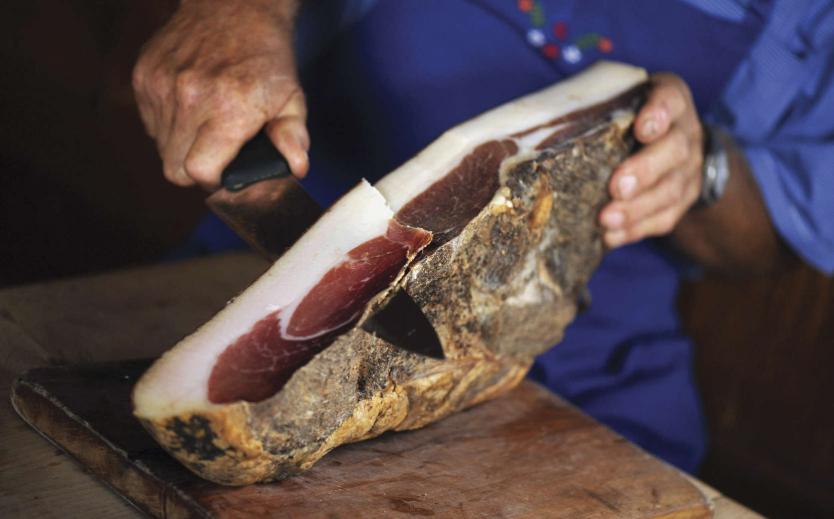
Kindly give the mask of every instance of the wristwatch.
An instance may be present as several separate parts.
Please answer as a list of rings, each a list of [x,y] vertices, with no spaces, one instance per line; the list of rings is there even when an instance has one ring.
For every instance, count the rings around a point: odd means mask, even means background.
[[[730,171],[726,144],[726,136],[723,131],[712,125],[704,124],[705,149],[702,170],[702,183],[701,192],[695,206],[701,208],[710,206],[719,200],[725,191],[729,178]]]

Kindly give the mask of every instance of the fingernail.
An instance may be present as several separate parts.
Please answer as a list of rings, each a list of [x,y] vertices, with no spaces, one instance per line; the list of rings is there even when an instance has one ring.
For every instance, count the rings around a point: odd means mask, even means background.
[[[627,175],[620,178],[618,182],[618,186],[620,194],[623,199],[628,199],[633,193],[636,187],[637,182],[635,177],[631,175]]]
[[[624,214],[619,211],[612,211],[604,214],[603,217],[603,223],[606,227],[614,229],[621,227],[624,221]]]
[[[622,231],[610,231],[604,234],[604,238],[607,245],[611,248],[617,247],[623,244],[626,239],[626,234]]]

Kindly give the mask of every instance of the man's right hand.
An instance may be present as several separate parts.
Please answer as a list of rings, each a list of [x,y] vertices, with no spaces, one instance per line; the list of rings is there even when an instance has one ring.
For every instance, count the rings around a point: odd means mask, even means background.
[[[149,135],[155,139],[163,162],[165,176],[169,181],[182,186],[197,184],[209,190],[218,188],[221,173],[237,154],[241,146],[265,126],[271,140],[287,159],[294,174],[303,177],[308,169],[309,136],[306,127],[306,108],[303,93],[297,79],[291,41],[293,20],[298,0],[183,0],[174,16],[147,44],[134,69],[133,83],[141,116]]]

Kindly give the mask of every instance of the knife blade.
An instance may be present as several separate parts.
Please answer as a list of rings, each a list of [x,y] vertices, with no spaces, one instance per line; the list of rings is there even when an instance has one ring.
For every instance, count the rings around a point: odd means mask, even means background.
[[[221,175],[221,188],[206,199],[206,203],[213,212],[253,248],[271,260],[275,260],[305,232],[324,211],[305,190],[293,175],[285,158],[274,146],[266,133],[260,132],[256,137],[244,144],[236,158],[227,167]]]

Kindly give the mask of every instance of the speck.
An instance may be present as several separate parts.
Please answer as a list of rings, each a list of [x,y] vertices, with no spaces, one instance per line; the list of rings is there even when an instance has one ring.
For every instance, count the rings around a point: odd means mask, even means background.
[[[562,52],[564,58],[568,63],[575,64],[582,60],[582,52],[577,46],[571,45],[572,46],[565,47]]]
[[[530,29],[527,33],[527,40],[529,44],[535,47],[540,47],[545,44],[546,39],[545,34],[541,30],[533,28],[535,29]]]
[[[559,47],[552,43],[547,43],[542,49],[543,55],[549,59],[554,59],[558,56],[559,52]]]

